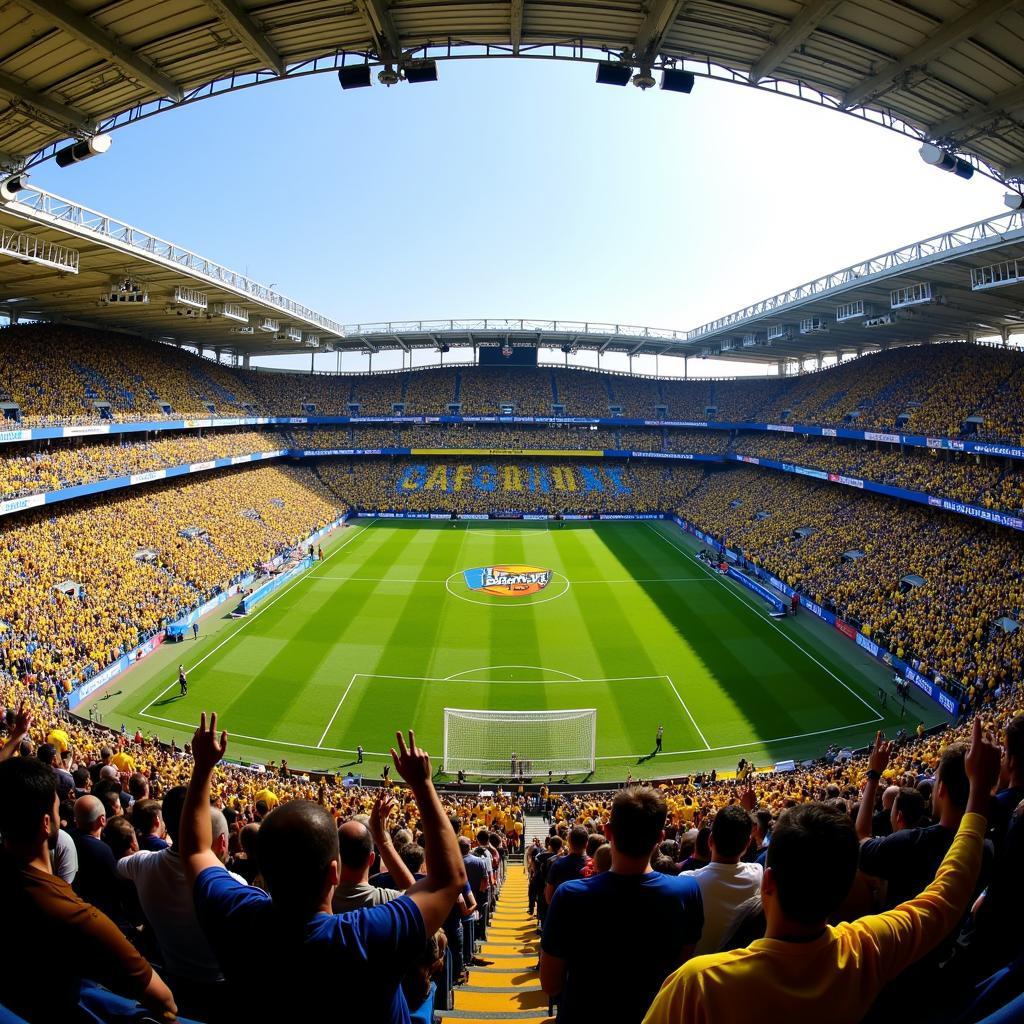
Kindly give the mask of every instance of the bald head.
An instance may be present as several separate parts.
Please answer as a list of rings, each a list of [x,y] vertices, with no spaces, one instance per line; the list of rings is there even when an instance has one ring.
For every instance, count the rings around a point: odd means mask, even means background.
[[[74,817],[76,826],[80,832],[91,834],[98,834],[102,829],[105,822],[106,810],[102,800],[90,795],[86,795],[79,798],[74,805]]]
[[[900,786],[891,785],[886,788],[882,795],[881,803],[883,810],[890,811],[900,791]]]
[[[338,828],[339,854],[342,872],[350,878],[352,873],[367,874],[373,858],[373,843],[368,827],[362,822],[351,818]]]

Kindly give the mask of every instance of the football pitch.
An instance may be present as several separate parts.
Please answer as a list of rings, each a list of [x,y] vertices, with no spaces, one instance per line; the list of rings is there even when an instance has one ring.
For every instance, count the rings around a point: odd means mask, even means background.
[[[761,599],[708,570],[695,556],[698,544],[670,523],[530,524],[359,521],[332,536],[321,563],[260,603],[247,618],[232,619],[226,605],[203,620],[200,639],[164,646],[89,702],[103,724],[187,741],[202,710],[215,710],[231,736],[229,756],[249,762],[287,759],[291,767],[380,775],[397,728],[411,728],[441,766],[444,707],[524,711],[596,708],[596,780],[660,777],[714,767],[732,769],[741,756],[762,764],[821,755],[829,744],[861,746],[879,726],[889,730],[942,720],[941,710],[912,702],[902,722],[887,670],[809,614],[776,622]],[[487,580],[465,571],[494,566],[534,567],[551,573],[543,589],[509,596],[480,587]],[[179,662],[188,673],[189,693],[180,697],[176,677]],[[652,757],[658,725],[665,726],[663,751]],[[365,749],[365,765],[354,765],[357,745]],[[879,686],[889,694],[888,706],[880,708]]]

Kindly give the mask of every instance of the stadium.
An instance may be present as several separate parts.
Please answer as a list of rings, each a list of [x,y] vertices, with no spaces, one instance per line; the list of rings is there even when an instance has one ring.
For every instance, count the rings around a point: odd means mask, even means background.
[[[727,3],[383,0],[167,3],[19,0],[0,9],[0,868],[11,926],[0,1021],[325,1020],[435,1024],[808,1020],[1003,1024],[1024,1019],[1024,22],[1018,3]],[[411,307],[577,301],[587,319],[401,318]]]

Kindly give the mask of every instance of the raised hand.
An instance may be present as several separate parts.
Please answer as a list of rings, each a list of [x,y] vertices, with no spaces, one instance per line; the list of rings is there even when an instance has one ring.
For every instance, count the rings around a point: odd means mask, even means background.
[[[973,723],[971,743],[965,759],[965,770],[973,790],[979,793],[990,794],[998,781],[1002,754],[1000,747],[989,734],[983,732],[980,719],[976,716]]]
[[[397,734],[398,752],[393,746],[390,751],[395,767],[399,774],[409,785],[413,790],[426,784],[431,778],[430,760],[427,753],[416,746],[414,732],[411,728],[408,732],[408,748],[400,730]]]
[[[217,712],[211,713],[208,729],[206,712],[202,712],[199,726],[193,736],[191,746],[192,754],[197,771],[211,772],[214,767],[225,755],[228,739],[227,731],[222,731],[218,738],[216,730]]]
[[[879,730],[877,734],[869,756],[868,769],[882,774],[888,766],[893,747],[893,742],[884,740],[883,732]]]
[[[388,823],[395,806],[395,802],[389,790],[381,788],[376,796],[370,816],[369,829],[375,843],[380,846],[382,840],[389,838],[387,832]]]
[[[20,705],[16,714],[13,728],[12,737],[16,737],[20,740],[28,734],[34,718],[31,708],[23,701]]]
[[[746,811],[751,812],[757,807],[757,798],[754,791],[752,778],[748,778],[747,783],[740,796],[740,804]]]

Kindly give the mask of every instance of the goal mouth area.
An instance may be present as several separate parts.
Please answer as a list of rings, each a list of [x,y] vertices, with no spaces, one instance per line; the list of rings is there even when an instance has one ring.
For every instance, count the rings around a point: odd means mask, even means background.
[[[444,752],[442,770],[448,776],[459,775],[527,782],[538,777],[563,777],[592,774],[596,765],[596,708],[589,708],[507,711],[444,707]]]

